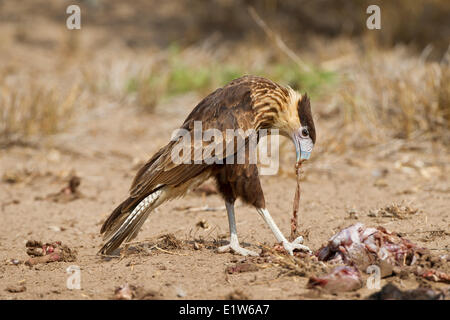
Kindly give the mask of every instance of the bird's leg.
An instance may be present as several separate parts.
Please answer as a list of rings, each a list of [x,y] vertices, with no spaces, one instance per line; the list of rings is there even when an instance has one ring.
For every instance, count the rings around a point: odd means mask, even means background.
[[[272,218],[268,210],[264,208],[258,208],[257,211],[261,215],[272,231],[276,238],[278,242],[282,243],[286,251],[291,255],[293,255],[293,250],[296,249],[303,250],[308,252],[312,251],[306,246],[302,245],[303,241],[303,237],[300,236],[293,241],[294,242],[289,242],[284,236],[279,229]]]
[[[243,248],[240,246],[237,234],[235,218],[234,209],[234,204],[226,201],[226,208],[228,216],[230,233],[230,242],[228,245],[222,246],[218,248],[218,252],[227,252],[231,251],[238,254],[245,256],[251,255],[252,256],[260,256],[256,252]]]

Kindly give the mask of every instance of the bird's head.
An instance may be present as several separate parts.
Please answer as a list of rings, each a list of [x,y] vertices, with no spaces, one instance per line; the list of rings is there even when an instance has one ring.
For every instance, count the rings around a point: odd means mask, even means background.
[[[249,76],[237,80],[251,82],[251,96],[253,103],[253,108],[256,112],[254,118],[257,128],[274,129],[278,129],[280,135],[286,136],[293,141],[296,149],[297,162],[309,159],[312,150],[316,141],[316,134],[315,127],[311,111],[310,101],[307,94],[302,95],[289,87],[284,87],[275,83],[270,80],[259,77]]]
[[[292,90],[289,95],[289,99],[287,99],[287,103],[278,114],[278,117],[276,127],[280,130],[280,134],[289,138],[293,141],[296,151],[296,158],[297,162],[309,159],[316,140],[316,134],[315,127],[311,111],[310,101],[309,97],[305,94],[303,96],[297,93]]]
[[[315,143],[316,139],[316,134],[315,127],[312,115],[309,97],[305,94],[297,103],[297,110],[299,122],[299,126],[291,132],[291,137],[295,145],[297,157],[296,158],[297,162],[301,160],[305,160],[309,159],[311,153]]]

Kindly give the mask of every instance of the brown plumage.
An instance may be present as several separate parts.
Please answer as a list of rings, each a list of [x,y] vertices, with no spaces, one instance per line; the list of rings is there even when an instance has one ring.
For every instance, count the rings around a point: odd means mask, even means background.
[[[200,146],[189,145],[192,152],[180,155],[187,163],[174,162],[171,157],[175,149],[181,141],[179,137],[172,140],[158,151],[138,172],[131,186],[129,197],[116,208],[102,226],[101,231],[104,235],[106,242],[100,251],[103,254],[109,254],[121,245],[124,241],[128,242],[138,234],[139,230],[151,211],[167,200],[182,196],[212,176],[217,181],[218,189],[226,203],[230,226],[231,238],[230,245],[219,248],[219,251],[231,250],[244,255],[256,253],[239,247],[235,225],[233,204],[237,198],[256,207],[274,233],[278,241],[283,243],[290,253],[295,248],[308,249],[297,242],[289,243],[276,226],[265,207],[265,201],[259,178],[257,165],[249,162],[250,153],[245,151],[245,161],[241,164],[226,164],[225,157],[236,157],[238,148],[231,153],[215,153],[216,148],[210,153],[215,160],[224,160],[208,164],[204,161],[196,162],[195,152],[196,148],[205,152],[208,143]],[[246,147],[252,137],[251,130],[268,129],[278,129],[280,134],[290,137],[294,141],[297,152],[297,159],[308,157],[316,138],[315,129],[308,97],[300,95],[290,88],[281,86],[267,79],[254,76],[245,76],[232,81],[223,87],[216,90],[201,101],[188,116],[181,127],[193,137],[194,133],[195,121],[201,121],[202,130],[215,129],[222,133],[223,139],[219,141],[213,140],[213,146],[219,145],[224,149],[231,144],[237,145],[238,137],[228,137],[226,129],[242,129],[240,136]],[[308,150],[303,153],[304,145]],[[258,132],[255,139],[259,139]]]

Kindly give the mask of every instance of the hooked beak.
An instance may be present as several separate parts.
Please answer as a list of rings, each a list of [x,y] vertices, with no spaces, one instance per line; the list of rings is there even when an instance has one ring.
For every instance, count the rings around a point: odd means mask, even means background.
[[[292,139],[294,143],[296,151],[296,162],[298,162],[301,160],[306,160],[310,158],[311,152],[314,144],[313,143],[310,137],[302,137],[301,133],[301,129],[297,131],[295,131],[292,135]]]

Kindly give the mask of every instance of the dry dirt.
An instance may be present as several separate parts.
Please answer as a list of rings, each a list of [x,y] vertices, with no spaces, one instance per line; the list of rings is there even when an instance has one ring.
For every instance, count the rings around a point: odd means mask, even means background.
[[[152,114],[143,112],[113,95],[92,100],[96,106],[87,110],[68,131],[41,139],[36,143],[12,145],[0,149],[0,299],[111,299],[118,296],[171,299],[364,299],[376,291],[365,286],[354,292],[333,295],[307,289],[308,277],[324,270],[308,257],[299,257],[298,268],[293,270],[285,263],[274,264],[271,257],[246,259],[229,253],[219,254],[215,249],[228,240],[228,223],[223,201],[217,194],[191,193],[185,197],[165,204],[149,216],[133,246],[120,258],[106,259],[96,255],[102,244],[100,227],[110,213],[126,196],[132,180],[140,165],[169,140],[172,131],[178,127],[201,97],[189,94],[162,103]],[[305,163],[299,214],[299,230],[305,237],[305,244],[315,251],[327,243],[330,237],[343,228],[357,222],[398,232],[419,245],[429,248],[436,255],[448,255],[450,248],[450,153],[438,143],[392,143],[338,155],[326,150],[325,137],[334,137],[335,133],[326,129],[328,120],[318,117],[316,124],[318,137],[316,149],[310,162]],[[103,37],[89,36],[88,22],[78,42],[67,36],[64,26],[65,11],[61,2],[53,11],[44,6],[34,9],[30,0],[23,9],[14,2],[5,2],[2,8],[1,61],[11,63],[10,73],[36,69],[40,73],[29,73],[44,82],[47,77],[64,84],[67,79],[57,76],[67,59],[77,65],[76,55],[58,59],[75,44],[81,47],[80,61],[102,60],[99,51],[104,50],[117,61],[122,61],[122,52],[115,47],[117,29],[112,29]],[[288,237],[296,182],[294,178],[294,147],[290,144],[282,154],[282,175],[261,177],[268,209],[284,234]],[[236,210],[238,235],[242,244],[253,250],[260,251],[262,246],[274,246],[274,236],[254,209],[238,202]],[[29,259],[26,245],[29,239],[51,244],[59,241],[70,250],[70,260],[28,266],[24,262]],[[381,285],[392,282],[402,290],[416,289],[421,284],[437,290],[446,289],[450,285],[419,279],[414,276],[382,278]],[[81,268],[81,290],[69,290],[66,285],[69,276],[66,269],[73,264]],[[152,39],[142,26],[142,33],[124,28],[119,24],[120,33]],[[105,64],[112,82],[124,80]],[[68,183],[76,175],[80,182],[74,193]],[[43,11],[52,17],[52,24],[45,23]],[[412,210],[398,210],[396,205],[407,206]],[[200,210],[206,206],[215,210]],[[144,50],[145,57],[152,55]]]
[[[150,215],[137,239],[140,243],[130,248],[122,258],[105,259],[96,255],[101,245],[100,226],[112,210],[126,195],[132,179],[139,165],[168,140],[172,131],[179,125],[199,97],[187,96],[168,105],[161,105],[153,115],[139,113],[133,108],[121,108],[116,104],[94,109],[76,129],[41,141],[38,145],[15,146],[0,150],[0,163],[2,178],[0,185],[0,299],[112,299],[116,289],[126,283],[156,293],[151,295],[166,299],[221,299],[229,297],[259,299],[302,299],[306,298],[343,299],[365,298],[376,291],[365,287],[355,292],[335,295],[313,292],[306,288],[310,271],[303,275],[286,273],[284,268],[261,260],[258,269],[244,267],[244,272],[230,272],[243,258],[230,253],[218,254],[214,249],[228,238],[228,224],[225,210],[203,211],[197,209],[206,206],[212,208],[223,207],[223,202],[219,196],[194,193],[164,205]],[[449,184],[448,180],[450,156],[427,145],[422,152],[398,149],[382,154],[373,150],[337,156],[321,153],[304,166],[305,178],[303,182],[299,216],[301,233],[306,236],[306,245],[316,251],[338,230],[358,221],[370,226],[382,226],[402,234],[417,244],[431,249],[434,254],[448,254],[450,247]],[[289,235],[295,179],[288,176],[267,176],[261,178],[268,208],[285,235]],[[58,240],[77,252],[76,262],[55,262],[30,266],[11,263],[11,259],[28,260],[25,244],[30,239],[51,243]],[[241,242],[258,251],[258,245],[274,245],[273,235],[254,209],[237,203],[237,227]],[[381,285],[392,281],[402,289],[414,289],[421,283],[437,289],[447,288],[448,284],[436,283],[411,277],[382,279]],[[71,264],[81,267],[81,290],[68,290],[66,270]],[[82,180],[75,197],[56,196],[65,192],[68,181],[74,174]],[[415,209],[403,216],[381,214],[393,203],[407,205]],[[282,160],[285,171],[294,171],[293,157]],[[167,233],[183,243],[179,246],[159,238]],[[155,242],[164,250],[150,249]],[[294,154],[293,145],[284,156]],[[317,125],[320,145],[320,121]],[[194,240],[205,243],[194,245]]]

